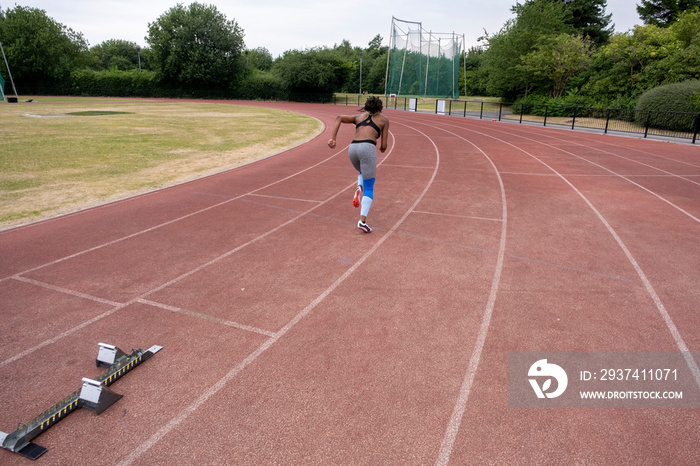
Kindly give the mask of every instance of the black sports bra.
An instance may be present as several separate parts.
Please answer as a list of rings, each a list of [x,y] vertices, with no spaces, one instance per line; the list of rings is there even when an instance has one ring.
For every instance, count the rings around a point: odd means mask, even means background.
[[[381,137],[381,131],[380,129],[372,119],[372,115],[370,113],[368,117],[366,120],[356,124],[356,128],[362,126],[370,126],[374,128],[377,132],[379,137],[380,135]]]

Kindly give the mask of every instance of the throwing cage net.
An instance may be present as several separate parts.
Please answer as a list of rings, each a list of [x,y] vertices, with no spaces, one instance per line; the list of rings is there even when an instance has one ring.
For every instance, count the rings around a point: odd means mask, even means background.
[[[392,23],[387,64],[385,95],[411,95],[424,97],[429,96],[448,98],[459,98],[459,89],[458,82],[460,57],[464,47],[464,35],[437,33],[424,30],[421,23],[400,20],[392,17]]]

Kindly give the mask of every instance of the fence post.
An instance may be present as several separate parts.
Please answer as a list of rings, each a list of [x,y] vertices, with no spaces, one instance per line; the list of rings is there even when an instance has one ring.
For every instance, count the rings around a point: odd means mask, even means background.
[[[480,119],[483,119],[483,111],[484,103],[482,100],[481,104],[480,115]]]
[[[547,127],[546,126],[548,114],[548,105],[545,105],[545,109],[544,124],[543,126]]]
[[[466,118],[467,105],[467,101],[465,101],[464,104],[464,112],[463,117]]]
[[[524,104],[521,104],[521,111],[519,123],[522,124],[522,122],[524,111]]]
[[[348,106],[348,95],[346,95],[345,102],[345,106]]]
[[[574,109],[574,113],[572,122],[572,126],[571,129],[574,130],[575,126],[575,122],[577,114],[578,107],[577,105]]]
[[[503,103],[500,103],[499,106],[499,115],[498,120],[500,123],[501,119]]]
[[[645,126],[645,129],[644,138],[647,138],[649,126],[650,126],[651,114],[653,112],[649,111],[648,110],[647,118]]]
[[[692,144],[696,144],[695,143],[697,139],[698,132],[700,131],[700,113],[699,113],[695,115],[694,128],[694,133],[692,141]]]
[[[610,108],[606,109],[606,121],[604,134],[607,134],[609,125],[610,113]]]

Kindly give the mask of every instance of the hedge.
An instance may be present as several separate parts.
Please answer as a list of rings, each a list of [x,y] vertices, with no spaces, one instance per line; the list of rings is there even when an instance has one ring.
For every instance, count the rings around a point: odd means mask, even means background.
[[[691,131],[695,120],[695,114],[700,110],[693,100],[695,94],[700,93],[700,80],[691,80],[682,82],[655,87],[646,92],[639,98],[636,108],[636,123],[645,127],[647,123],[652,127],[677,131]]]

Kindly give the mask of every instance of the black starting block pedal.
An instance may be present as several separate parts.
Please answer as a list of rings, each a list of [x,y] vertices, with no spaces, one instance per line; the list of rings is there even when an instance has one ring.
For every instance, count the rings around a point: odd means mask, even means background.
[[[0,446],[6,449],[36,461],[47,449],[30,441],[36,437],[78,408],[85,408],[95,412],[99,415],[122,397],[106,387],[111,384],[135,367],[148,359],[163,347],[155,345],[145,351],[140,349],[134,350],[129,356],[113,345],[101,343],[96,362],[98,366],[108,366],[107,370],[96,380],[84,378],[82,387],[48,409],[28,423],[20,423],[17,429],[10,433],[0,432]]]

